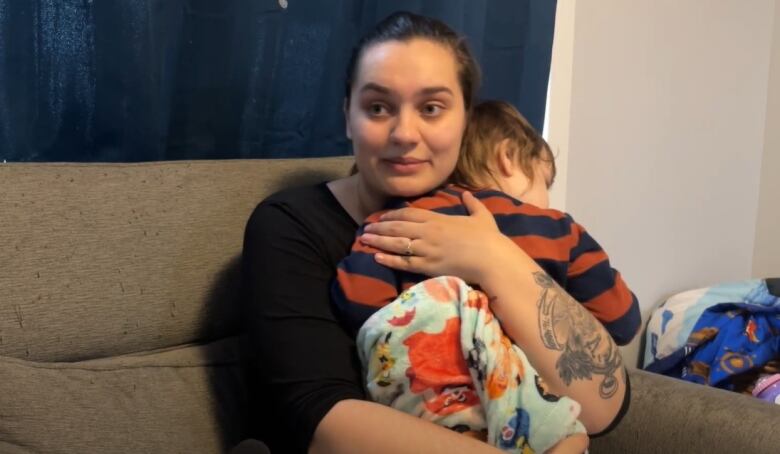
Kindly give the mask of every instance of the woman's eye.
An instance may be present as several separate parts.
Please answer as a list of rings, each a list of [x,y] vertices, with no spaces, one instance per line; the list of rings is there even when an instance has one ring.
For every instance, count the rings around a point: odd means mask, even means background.
[[[381,116],[388,115],[389,111],[386,105],[379,103],[373,103],[368,106],[368,113],[372,116]]]
[[[444,109],[440,106],[436,104],[427,104],[423,107],[422,111],[423,115],[428,116],[434,117],[439,115],[442,111]]]

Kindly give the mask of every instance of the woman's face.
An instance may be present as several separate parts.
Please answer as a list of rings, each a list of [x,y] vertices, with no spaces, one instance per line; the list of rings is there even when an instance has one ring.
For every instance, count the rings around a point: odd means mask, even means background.
[[[352,89],[350,103],[346,107],[347,136],[352,140],[360,177],[371,189],[384,196],[416,196],[427,192],[443,183],[453,171],[458,158],[466,117],[462,91],[458,79],[457,65],[453,53],[443,45],[424,39],[413,39],[405,42],[393,41],[376,44],[366,49],[360,59]]]

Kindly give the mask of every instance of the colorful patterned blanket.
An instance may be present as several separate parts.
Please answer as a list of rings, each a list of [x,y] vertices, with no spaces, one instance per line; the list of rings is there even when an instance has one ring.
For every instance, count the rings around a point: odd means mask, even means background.
[[[370,397],[375,401],[461,432],[474,431],[485,433],[488,443],[508,452],[527,453],[544,452],[568,435],[585,432],[584,426],[577,420],[580,410],[579,404],[571,399],[550,394],[521,349],[512,343],[504,334],[489,308],[487,296],[454,277],[440,277],[423,281],[404,292],[392,303],[373,314],[359,331],[357,342],[360,358],[366,372],[366,384]]]

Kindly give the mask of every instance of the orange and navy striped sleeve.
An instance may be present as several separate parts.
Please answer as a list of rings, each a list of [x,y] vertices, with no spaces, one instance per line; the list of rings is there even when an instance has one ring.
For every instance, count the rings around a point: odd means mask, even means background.
[[[500,231],[520,247],[571,296],[579,302],[603,324],[618,345],[624,345],[630,342],[639,330],[642,322],[637,299],[627,286],[620,273],[611,266],[607,254],[589,234],[567,214],[556,210],[539,208],[530,204],[525,204],[501,192],[495,191],[480,191],[474,193],[494,216]],[[462,192],[461,188],[448,188],[455,193]]]
[[[376,262],[374,255],[379,250],[358,241],[367,225],[378,221],[380,216],[390,210],[412,205],[408,201],[394,200],[388,209],[370,215],[358,230],[350,252],[339,264],[336,271],[336,277],[331,288],[331,299],[339,317],[349,330],[356,334],[362,325],[374,312],[393,301],[408,287],[425,279],[424,276],[391,269]]]
[[[608,256],[599,245],[587,232],[583,227],[576,223],[569,217],[574,246],[571,250],[570,262],[568,267],[565,288],[568,293],[599,319],[615,340],[618,345],[624,345],[630,342],[639,330],[641,323],[641,317],[637,298],[630,290],[619,272],[611,266]]]
[[[493,215],[500,231],[509,237],[545,270],[554,280],[604,324],[617,343],[621,345],[628,343],[638,330],[641,322],[637,302],[618,272],[611,268],[606,254],[588,234],[566,214],[555,210],[543,209],[518,201],[501,192],[488,190],[473,192]],[[345,323],[356,332],[369,316],[377,310],[393,301],[403,290],[423,280],[425,276],[392,270],[377,263],[372,255],[377,251],[355,240],[351,254],[340,263],[332,290],[332,299]],[[407,206],[426,209],[448,215],[469,215],[462,201],[462,188],[450,186],[410,202],[397,201],[391,209]],[[386,210],[370,216],[357,232],[356,238],[361,235],[365,226],[378,220]]]

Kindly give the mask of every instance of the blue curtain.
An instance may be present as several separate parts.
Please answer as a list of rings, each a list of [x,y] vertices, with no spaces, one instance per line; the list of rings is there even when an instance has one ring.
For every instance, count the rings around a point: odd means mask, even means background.
[[[321,156],[350,154],[341,112],[345,66],[356,39],[380,19],[395,10],[404,9],[437,17],[466,35],[484,70],[482,97],[512,101],[539,130],[543,123],[556,0],[46,0],[0,0],[0,161],[95,161],[122,162],[162,160]]]

